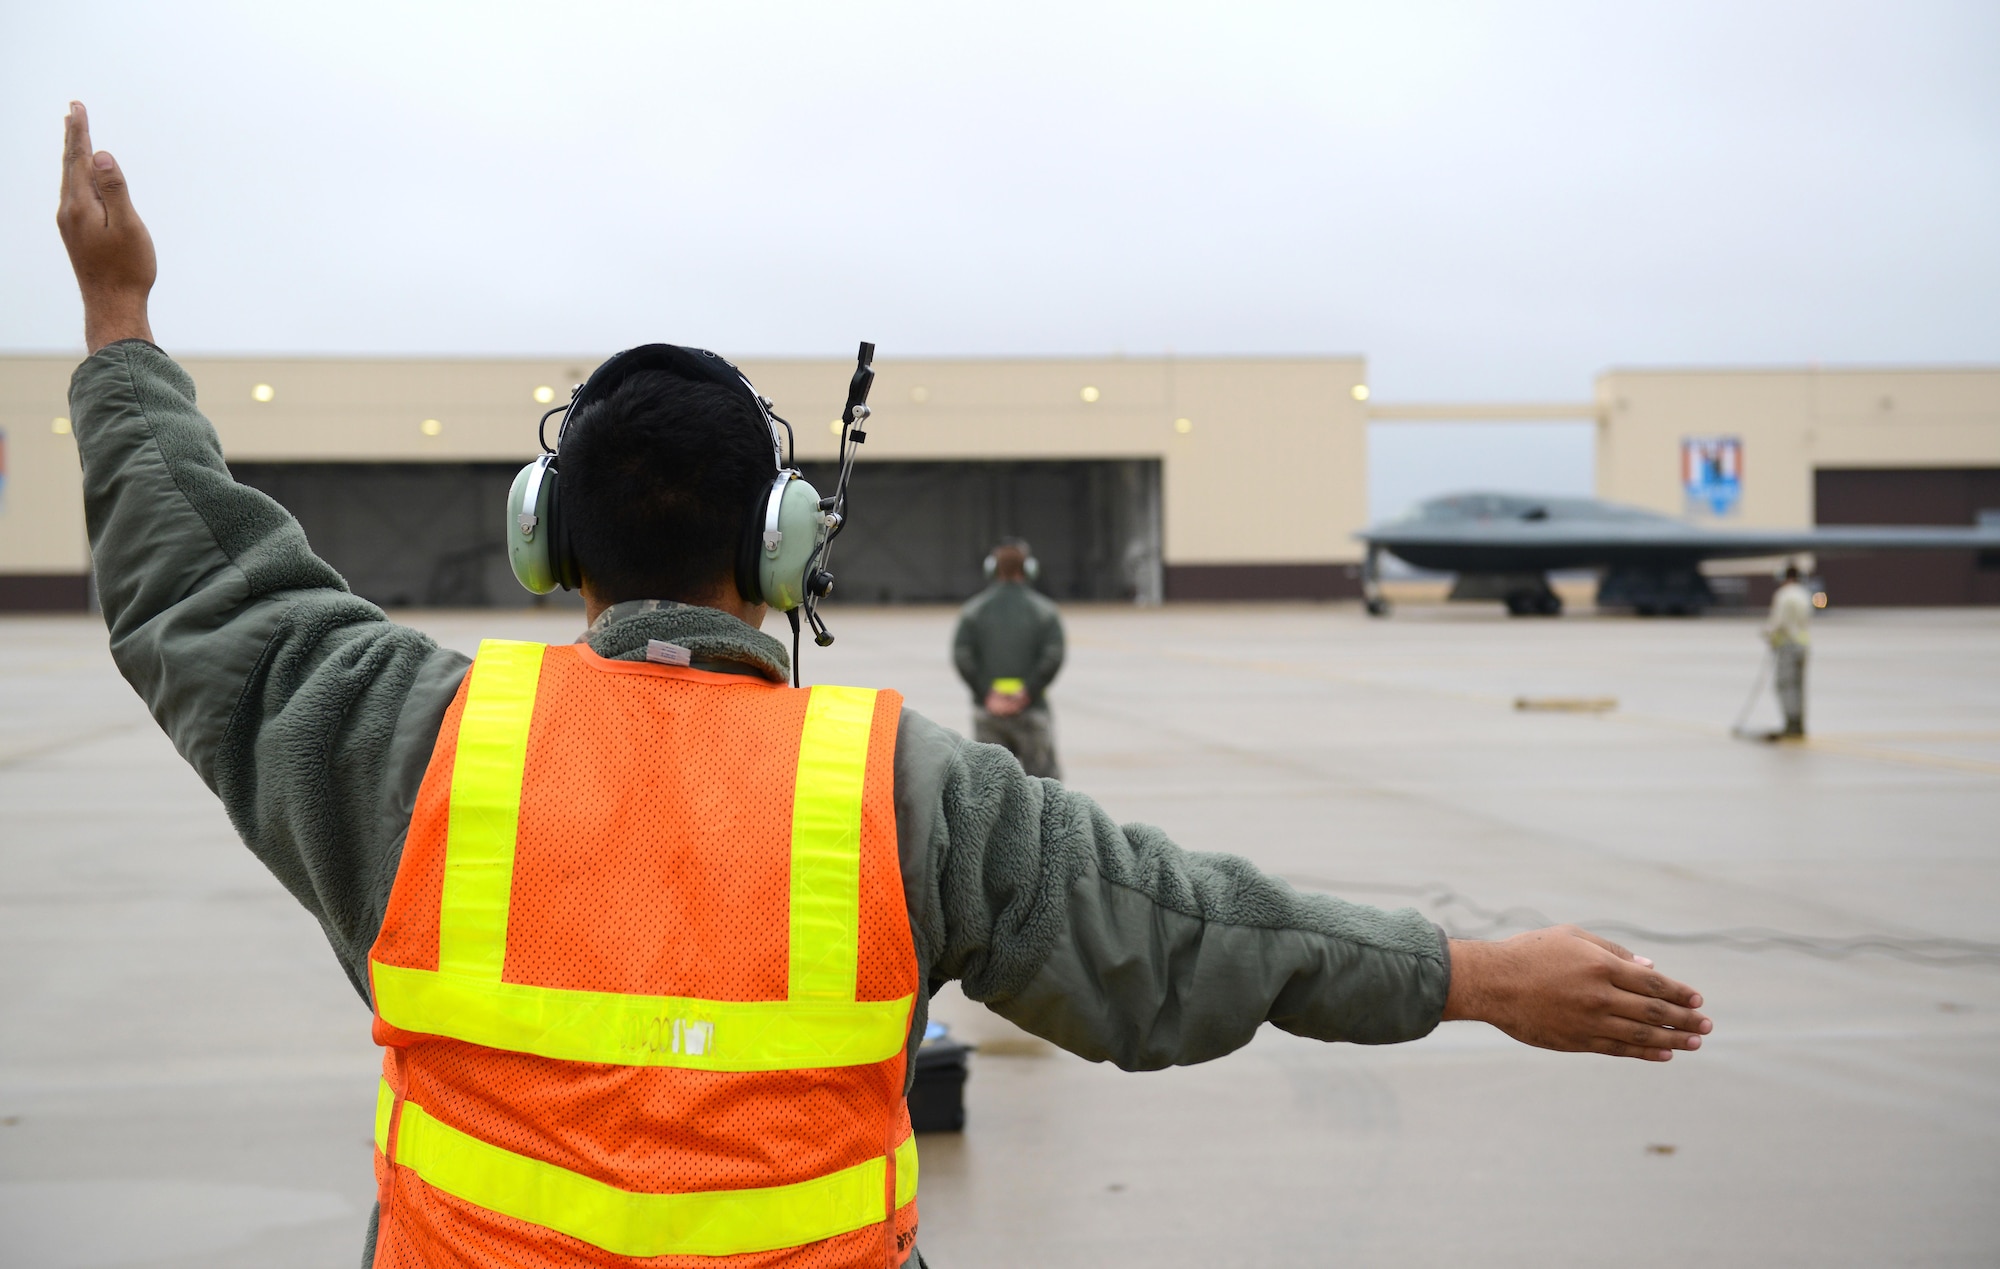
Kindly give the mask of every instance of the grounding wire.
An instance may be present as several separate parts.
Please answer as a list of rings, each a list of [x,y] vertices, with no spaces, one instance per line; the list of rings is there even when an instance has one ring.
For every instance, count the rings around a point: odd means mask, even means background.
[[[1592,932],[1641,942],[1674,945],[1710,945],[1738,951],[1788,950],[1826,959],[1839,960],[1868,952],[1916,963],[1945,966],[2000,964],[2000,943],[1955,938],[1866,935],[1847,937],[1815,937],[1764,927],[1741,927],[1701,931],[1659,931],[1619,921],[1586,921],[1573,923]],[[1460,909],[1471,921],[1455,920],[1447,912],[1439,924],[1450,938],[1484,938],[1512,931],[1560,924],[1538,910],[1523,906],[1491,909],[1443,883],[1398,884],[1342,881],[1289,873],[1286,879],[1310,889],[1338,893],[1393,894],[1417,898],[1432,909]]]

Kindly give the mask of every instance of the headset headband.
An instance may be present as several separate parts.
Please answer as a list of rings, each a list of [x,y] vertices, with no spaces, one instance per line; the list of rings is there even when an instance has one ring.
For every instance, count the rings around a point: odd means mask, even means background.
[[[563,436],[585,407],[609,396],[633,373],[658,370],[685,380],[717,384],[745,396],[769,432],[773,451],[774,469],[785,467],[784,451],[779,438],[778,425],[767,404],[742,372],[726,359],[708,350],[667,344],[645,344],[619,352],[598,366],[581,386],[576,389],[567,405],[561,408],[563,418],[554,448],[542,441],[547,452],[559,452]]]

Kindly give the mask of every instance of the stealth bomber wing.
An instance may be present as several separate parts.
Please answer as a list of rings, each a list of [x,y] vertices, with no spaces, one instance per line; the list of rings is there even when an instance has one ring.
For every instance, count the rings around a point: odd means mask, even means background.
[[[2000,526],[1830,526],[1805,529],[1723,529],[1700,526],[1651,511],[1585,498],[1546,498],[1494,492],[1468,492],[1428,500],[1406,515],[1356,534],[1369,547],[1364,582],[1370,612],[1387,612],[1377,584],[1380,555],[1385,551],[1418,568],[1458,573],[1453,598],[1502,600],[1516,614],[1559,612],[1560,602],[1546,581],[1550,571],[1592,569],[1600,572],[1599,606],[1633,608],[1643,614],[1695,612],[1712,604],[1715,597],[1698,565],[1710,559],[1911,550],[2000,550]]]

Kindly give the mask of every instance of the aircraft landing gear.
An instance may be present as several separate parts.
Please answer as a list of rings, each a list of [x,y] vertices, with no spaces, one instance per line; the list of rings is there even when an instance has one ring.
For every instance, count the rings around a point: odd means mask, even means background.
[[[1451,601],[1501,601],[1511,616],[1558,616],[1564,610],[1561,598],[1551,589],[1546,575],[1539,572],[1514,573],[1460,573],[1448,597]]]
[[[1561,597],[1546,588],[1539,592],[1529,591],[1518,591],[1508,594],[1504,600],[1508,613],[1513,616],[1559,616],[1563,608]]]
[[[1390,605],[1380,590],[1379,573],[1381,548],[1371,544],[1366,554],[1361,575],[1364,609],[1371,617],[1384,617],[1390,613]]]
[[[1706,579],[1692,562],[1667,565],[1637,566],[1623,565],[1608,569],[1598,585],[1597,606],[1600,610],[1626,608],[1642,617],[1670,616],[1680,617],[1697,615],[1715,603],[1715,596]]]

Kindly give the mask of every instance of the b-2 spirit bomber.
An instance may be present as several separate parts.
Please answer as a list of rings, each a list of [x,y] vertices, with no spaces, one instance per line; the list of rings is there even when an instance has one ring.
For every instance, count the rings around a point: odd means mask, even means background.
[[[1699,567],[1705,560],[1915,550],[2000,550],[2000,523],[1971,526],[1826,526],[1804,529],[1710,528],[1648,510],[1588,498],[1532,496],[1500,492],[1465,492],[1426,500],[1401,517],[1371,527],[1356,535],[1368,545],[1363,580],[1367,611],[1380,616],[1389,610],[1378,583],[1383,551],[1417,568],[1457,573],[1450,598],[1500,600],[1514,615],[1557,615],[1563,604],[1547,580],[1552,571],[1597,570],[1599,607],[1631,609],[1641,615],[1688,615],[1716,604],[1717,596]]]

